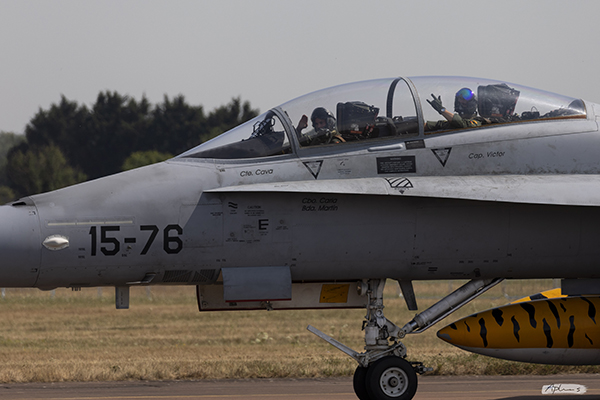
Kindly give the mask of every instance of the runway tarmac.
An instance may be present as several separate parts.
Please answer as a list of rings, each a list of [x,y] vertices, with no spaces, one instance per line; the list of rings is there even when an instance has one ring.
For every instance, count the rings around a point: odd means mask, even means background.
[[[52,400],[141,400],[145,399],[160,400],[181,400],[185,399],[212,400],[267,399],[304,400],[356,400],[352,387],[352,378],[328,378],[324,379],[273,379],[227,380],[163,381],[64,383],[7,384],[0,385],[0,400],[35,400],[39,399]],[[425,376],[419,377],[419,388],[413,400],[451,400],[466,399],[489,400],[546,400],[554,398],[558,400],[581,400],[600,399],[600,375],[579,374],[577,375],[519,376]],[[543,385],[574,384],[587,386],[587,393],[582,395],[570,394],[541,394]]]

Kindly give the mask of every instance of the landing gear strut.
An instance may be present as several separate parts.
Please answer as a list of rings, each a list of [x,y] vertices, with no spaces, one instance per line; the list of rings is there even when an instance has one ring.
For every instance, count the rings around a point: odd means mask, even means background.
[[[360,284],[359,290],[367,295],[367,313],[363,322],[363,329],[365,333],[365,352],[359,353],[351,349],[309,325],[307,329],[355,359],[359,364],[355,372],[353,383],[355,392],[360,400],[383,400],[387,399],[406,400],[412,399],[417,389],[417,373],[424,373],[427,369],[420,363],[411,363],[405,360],[406,354],[406,348],[397,338],[405,336],[400,328],[386,318],[383,313],[383,291],[385,284],[385,280],[369,280]]]
[[[359,364],[355,372],[353,382],[355,393],[360,400],[411,400],[416,392],[418,384],[417,374],[433,370],[423,366],[422,362],[410,362],[406,360],[406,347],[397,339],[404,338],[406,334],[422,332],[438,321],[497,284],[502,279],[472,280],[420,314],[401,328],[385,318],[383,311],[383,291],[386,280],[376,279],[360,282],[358,290],[367,295],[367,313],[363,322],[363,329],[365,333],[365,352],[359,353],[309,325],[307,329],[356,360]]]

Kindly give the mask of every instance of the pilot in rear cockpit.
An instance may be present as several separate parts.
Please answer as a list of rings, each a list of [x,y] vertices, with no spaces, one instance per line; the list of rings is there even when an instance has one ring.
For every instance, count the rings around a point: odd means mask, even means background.
[[[442,103],[441,96],[436,97],[432,93],[433,101],[426,100],[432,107],[445,118],[445,120],[435,121],[427,121],[425,125],[425,131],[470,128],[480,126],[487,122],[485,119],[477,115],[477,99],[474,92],[468,88],[462,88],[456,93],[454,107],[455,112],[453,113],[447,110]]]
[[[313,130],[306,133],[301,133],[308,125],[308,117],[303,115],[297,125],[297,133],[301,145],[306,146],[334,143],[340,143],[345,141],[337,131],[336,119],[330,111],[322,107],[319,107],[314,109],[311,115],[311,119]]]

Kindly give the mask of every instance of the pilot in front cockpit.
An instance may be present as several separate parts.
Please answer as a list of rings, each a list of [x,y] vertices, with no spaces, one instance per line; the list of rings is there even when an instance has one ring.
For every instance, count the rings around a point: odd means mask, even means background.
[[[319,107],[314,109],[311,115],[311,119],[313,130],[306,133],[301,133],[308,125],[308,117],[303,115],[297,125],[297,132],[300,143],[305,146],[334,143],[340,143],[345,141],[337,131],[337,123],[333,113],[323,107]]]
[[[446,120],[434,121],[427,121],[425,125],[425,131],[429,131],[451,129],[459,129],[477,127],[487,123],[485,119],[477,115],[477,98],[474,92],[470,89],[465,87],[461,89],[456,93],[454,107],[455,112],[453,113],[447,110],[442,103],[441,96],[437,97],[431,93],[433,100],[426,100],[440,115],[442,115]]]

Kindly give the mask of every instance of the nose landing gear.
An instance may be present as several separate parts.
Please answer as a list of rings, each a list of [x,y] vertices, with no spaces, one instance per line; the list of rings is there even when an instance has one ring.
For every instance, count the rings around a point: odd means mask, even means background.
[[[359,364],[355,372],[353,383],[355,392],[360,400],[410,400],[415,395],[418,383],[417,375],[432,370],[423,366],[422,362],[410,362],[406,360],[406,348],[398,339],[409,333],[421,333],[462,306],[499,283],[501,278],[471,280],[435,304],[416,316],[401,329],[383,316],[383,292],[385,280],[377,279],[360,282],[359,290],[367,295],[367,314],[363,323],[365,334],[365,352],[359,353],[309,325],[307,329],[356,360]]]
[[[354,375],[353,384],[356,395],[361,400],[384,400],[388,399],[409,400],[415,395],[417,388],[417,373],[423,373],[428,370],[420,363],[412,363],[405,360],[406,354],[406,347],[397,339],[404,336],[403,332],[383,315],[383,291],[385,284],[385,280],[371,280],[362,284],[368,299],[367,312],[363,326],[365,333],[365,352],[359,353],[355,351],[309,325],[308,330],[352,357],[359,363]]]

